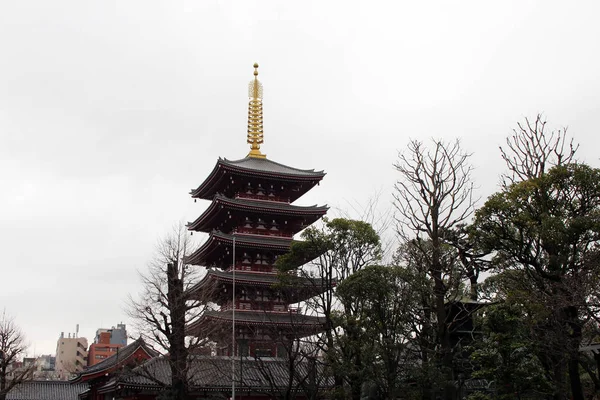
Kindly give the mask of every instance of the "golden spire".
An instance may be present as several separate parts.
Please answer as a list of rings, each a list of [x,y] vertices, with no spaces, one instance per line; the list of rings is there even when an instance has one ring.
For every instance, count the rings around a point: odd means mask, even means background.
[[[266,158],[265,154],[261,153],[260,146],[263,142],[263,126],[262,103],[262,85],[258,79],[258,64],[254,63],[254,79],[249,84],[249,97],[250,97],[248,113],[248,126],[247,143],[251,145],[251,149],[247,157],[262,158]]]

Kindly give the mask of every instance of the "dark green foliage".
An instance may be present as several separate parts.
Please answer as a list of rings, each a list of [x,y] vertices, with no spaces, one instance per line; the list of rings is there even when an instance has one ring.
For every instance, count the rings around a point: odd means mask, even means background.
[[[303,231],[301,235],[302,241],[293,242],[290,252],[280,257],[277,261],[278,268],[282,271],[294,270],[300,266],[315,260],[320,263],[319,268],[325,267],[334,271],[337,278],[341,280],[360,269],[369,262],[377,261],[381,256],[381,248],[380,237],[370,224],[363,221],[352,220],[343,218],[336,218],[332,220],[324,219],[324,228],[310,227]],[[319,260],[320,256],[324,258]]]
[[[519,398],[524,395],[539,394],[552,394],[552,388],[548,381],[542,363],[538,357],[539,350],[529,324],[526,307],[522,305],[508,302],[504,302],[486,308],[483,320],[483,339],[474,344],[471,358],[477,369],[473,374],[473,378],[482,378],[494,383],[497,399],[510,399]]]
[[[592,254],[600,237],[600,170],[581,164],[573,164],[554,168],[541,177],[518,183],[490,197],[483,207],[476,212],[476,224],[479,229],[479,238],[488,249],[497,251],[497,258],[502,264],[525,268],[539,274],[541,278],[557,281],[571,272],[585,271],[590,264],[597,264],[597,254]]]
[[[417,354],[411,350],[411,312],[414,306],[412,289],[406,279],[405,270],[399,267],[374,266],[368,266],[352,275],[340,284],[337,290],[337,294],[345,309],[352,312],[337,314],[336,322],[346,333],[338,338],[337,346],[353,356],[336,366],[350,379],[359,379],[370,387],[372,393],[375,387],[378,398],[395,398],[401,393],[406,392],[408,374],[417,368]],[[360,357],[361,363],[355,362]]]
[[[563,398],[571,391],[575,399],[584,399],[580,377],[580,357],[579,348],[582,342],[582,332],[590,317],[595,319],[595,310],[590,300],[597,297],[597,286],[589,283],[595,282],[598,275],[598,247],[600,236],[600,170],[581,164],[568,164],[556,166],[540,176],[508,186],[503,191],[491,196],[482,208],[477,211],[475,223],[477,238],[484,247],[496,253],[493,262],[498,271],[514,269],[523,271],[530,284],[530,302],[536,302],[545,312],[544,319],[537,322],[542,333],[537,338],[547,346],[543,363],[555,386],[555,398]],[[569,376],[570,389],[565,380]]]
[[[327,361],[337,386],[336,397],[344,397],[348,391],[355,398],[359,398],[366,376],[365,372],[369,364],[364,364],[361,350],[355,347],[359,341],[359,330],[352,330],[350,324],[348,331],[338,328],[339,323],[338,316],[345,315],[350,319],[354,318],[354,309],[339,301],[335,294],[337,286],[350,276],[372,263],[378,262],[381,257],[381,245],[378,233],[367,222],[340,218],[331,220],[325,219],[322,227],[308,227],[301,235],[302,241],[293,242],[290,253],[278,258],[277,263],[283,284],[293,284],[295,277],[284,273],[290,271],[297,271],[298,275],[314,283],[317,295],[306,302],[307,308],[324,317],[324,333],[319,336],[316,346],[327,353]],[[363,371],[357,373],[347,371]]]

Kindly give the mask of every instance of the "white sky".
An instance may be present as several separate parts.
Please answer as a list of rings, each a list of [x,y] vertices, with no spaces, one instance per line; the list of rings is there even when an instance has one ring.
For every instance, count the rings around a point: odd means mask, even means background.
[[[543,112],[553,128],[565,126],[582,146],[578,157],[594,165],[598,165],[598,118],[600,114],[600,3],[596,1],[387,1],[112,1],[5,1],[0,4],[0,303],[21,325],[37,354],[54,352],[59,332],[73,332],[78,322],[82,334],[92,341],[95,329],[129,322],[123,311],[126,294],[139,291],[138,269],[144,269],[158,238],[179,220],[194,220],[208,204],[192,202],[187,192],[204,180],[219,156],[236,159],[246,156],[247,84],[252,78],[252,63],[257,62],[264,87],[265,151],[269,158],[295,167],[324,169],[328,174],[321,185],[299,200],[299,204],[324,203],[347,210],[350,204],[363,204],[379,190],[382,209],[389,207],[396,174],[391,166],[409,139],[462,138],[465,149],[472,152],[479,194],[484,198],[497,189],[498,175],[504,170],[497,147],[521,118]]]

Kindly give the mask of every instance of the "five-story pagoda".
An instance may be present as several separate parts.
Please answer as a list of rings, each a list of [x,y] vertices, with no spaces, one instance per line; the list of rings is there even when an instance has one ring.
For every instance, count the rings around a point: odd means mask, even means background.
[[[323,328],[319,317],[305,315],[290,306],[314,295],[324,289],[312,280],[295,277],[292,284],[283,284],[274,266],[277,257],[288,251],[294,235],[323,216],[327,210],[326,206],[297,206],[292,203],[320,182],[326,173],[319,171],[297,169],[267,159],[260,149],[263,139],[262,104],[262,84],[257,80],[258,71],[255,63],[254,79],[249,84],[248,142],[252,148],[245,158],[233,161],[219,158],[212,172],[198,188],[191,191],[191,197],[213,201],[204,213],[188,226],[189,230],[209,233],[209,238],[201,247],[187,258],[188,263],[205,267],[209,270],[202,280],[190,290],[189,295],[217,304],[221,309],[206,312],[197,322],[187,328],[190,335],[206,337],[217,343],[217,354],[262,357],[284,356],[287,344],[295,338],[312,334]]]

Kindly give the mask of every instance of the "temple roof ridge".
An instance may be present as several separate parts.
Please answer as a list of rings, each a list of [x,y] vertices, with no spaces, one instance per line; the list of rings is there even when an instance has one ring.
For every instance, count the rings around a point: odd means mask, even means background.
[[[159,353],[151,347],[140,337],[128,345],[117,349],[116,353],[94,365],[89,367],[78,373],[76,377],[70,380],[72,383],[84,381],[91,376],[94,376],[98,374],[107,372],[117,367],[121,364],[129,361],[130,358],[135,354],[138,349],[142,349],[144,351],[151,357],[156,357]]]
[[[313,169],[301,169],[293,167],[264,158],[248,157],[236,160],[229,160],[225,158],[219,157],[212,171],[198,187],[190,190],[191,197],[210,200],[215,193],[219,190],[219,186],[230,180],[229,175],[240,175],[251,176],[289,182],[308,183],[301,192],[297,193],[291,199],[291,203],[301,196],[321,181],[326,174],[323,170],[317,171]]]
[[[239,159],[235,160],[231,160],[223,157],[219,157],[218,161],[226,164],[233,165],[237,166],[241,164],[248,164],[251,166],[255,164],[260,165],[268,165],[277,166],[287,170],[299,172],[305,174],[321,174],[325,175],[324,170],[317,171],[314,169],[303,169],[294,167],[278,162],[269,159],[263,158],[258,158],[246,156],[246,157]],[[247,168],[253,169],[255,168],[248,167]],[[259,170],[263,169],[256,169]]]

